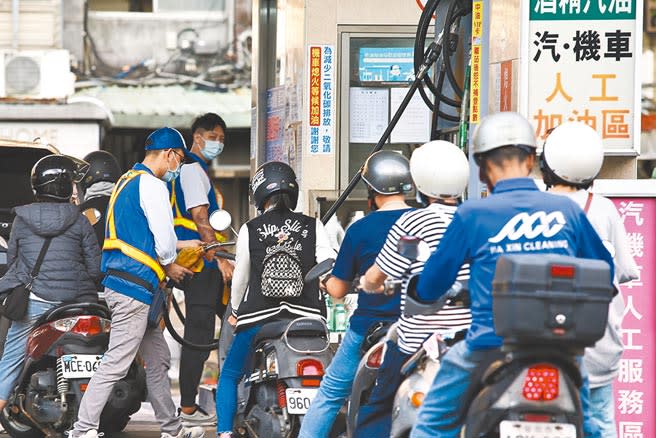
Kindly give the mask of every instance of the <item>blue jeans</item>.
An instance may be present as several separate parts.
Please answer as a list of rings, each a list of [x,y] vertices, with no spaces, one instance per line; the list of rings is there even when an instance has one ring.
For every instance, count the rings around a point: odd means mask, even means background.
[[[326,371],[321,383],[319,390],[302,422],[299,438],[322,438],[327,437],[331,430],[335,419],[346,398],[350,395],[357,368],[361,358],[360,348],[366,336],[357,333],[349,327],[346,331],[343,339],[332,362]]]
[[[442,359],[439,370],[431,387],[417,415],[417,421],[411,433],[411,438],[456,438],[460,436],[461,425],[456,423],[455,418],[463,403],[462,395],[466,393],[471,381],[472,374],[482,360],[485,352],[469,350],[465,341],[461,341],[452,347]],[[581,371],[583,378],[583,385],[581,389],[581,400],[584,416],[584,435],[588,438],[602,438],[589,415],[589,394],[587,373],[582,366]]]
[[[0,361],[0,400],[6,401],[17,384],[25,359],[27,348],[27,339],[35,324],[39,317],[58,304],[48,303],[30,299],[28,305],[27,313],[23,319],[19,321],[13,321],[7,335],[7,338],[3,355]]]
[[[253,350],[253,341],[260,328],[258,325],[239,332],[234,336],[233,341],[222,368],[220,374],[216,396],[216,412],[218,417],[217,428],[217,434],[224,432],[232,432],[234,424],[234,419],[237,409],[237,390],[240,380],[247,371],[246,369]]]
[[[353,437],[358,438],[389,437],[392,425],[392,414],[396,392],[403,380],[401,373],[404,364],[410,355],[401,352],[395,342],[387,341],[385,355],[381,366],[378,372],[375,385],[367,403],[360,407],[357,418],[357,425]]]
[[[600,429],[602,438],[617,438],[617,431],[615,421],[615,409],[612,383],[604,386],[590,389],[590,408],[592,419]]]

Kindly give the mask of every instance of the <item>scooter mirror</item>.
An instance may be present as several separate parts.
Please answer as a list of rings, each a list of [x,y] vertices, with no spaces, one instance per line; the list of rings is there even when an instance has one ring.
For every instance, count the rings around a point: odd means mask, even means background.
[[[226,230],[230,227],[232,223],[232,219],[231,215],[228,211],[221,209],[215,211],[210,215],[209,220],[210,226],[217,231],[222,231]]]
[[[309,283],[317,279],[323,275],[329,272],[333,267],[336,259],[329,258],[319,263],[312,268],[308,272],[305,277],[304,280],[305,283]]]
[[[427,261],[431,252],[429,244],[417,237],[413,236],[401,236],[397,244],[397,249],[400,255],[410,260],[423,262]]]

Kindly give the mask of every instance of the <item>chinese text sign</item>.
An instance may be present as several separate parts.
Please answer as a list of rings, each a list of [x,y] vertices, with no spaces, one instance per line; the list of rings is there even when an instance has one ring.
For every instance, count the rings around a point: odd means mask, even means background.
[[[333,46],[327,45],[309,46],[309,115],[309,151],[310,155],[334,153],[335,144],[335,101],[336,97],[335,78],[335,58],[336,54]]]
[[[622,329],[622,336],[625,349],[620,362],[619,374],[614,384],[616,417],[619,438],[639,438],[656,437],[656,349],[656,278],[653,268],[656,257],[656,237],[654,233],[656,226],[656,198],[612,198],[622,218],[627,232],[630,251],[638,267],[640,274],[639,278],[621,286],[625,307]]]
[[[637,8],[643,7],[640,0],[530,0],[528,33],[525,37],[528,43],[528,76],[524,85],[528,95],[528,116],[535,126],[537,138],[544,139],[551,128],[568,121],[581,121],[596,129],[603,138],[605,149],[624,150],[635,148],[634,143],[639,141],[639,133],[634,132],[636,100],[635,72],[641,48],[636,46],[640,39],[641,23],[637,23]]]

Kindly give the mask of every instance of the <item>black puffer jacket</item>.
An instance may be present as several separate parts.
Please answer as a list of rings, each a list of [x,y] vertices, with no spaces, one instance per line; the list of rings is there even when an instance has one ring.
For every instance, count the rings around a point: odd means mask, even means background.
[[[96,283],[100,278],[100,249],[93,229],[88,221],[80,212],[77,206],[66,203],[39,202],[15,208],[16,217],[13,223],[8,248],[8,260],[9,270],[0,280],[0,293],[6,291],[29,281],[29,274],[32,270],[45,239],[48,235],[53,238],[38,275],[33,285],[33,293],[38,297],[47,301],[66,302],[97,301]]]

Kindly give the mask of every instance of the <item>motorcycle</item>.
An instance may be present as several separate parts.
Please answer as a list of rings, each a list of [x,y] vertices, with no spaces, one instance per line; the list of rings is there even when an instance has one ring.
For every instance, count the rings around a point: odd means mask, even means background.
[[[12,438],[26,438],[57,437],[71,428],[76,419],[82,397],[108,346],[110,327],[110,312],[104,305],[92,303],[62,305],[47,312],[39,319],[28,338],[26,359],[16,388],[10,396],[6,407],[0,414],[0,423]],[[116,383],[101,417],[100,430],[106,433],[120,432],[127,426],[131,415],[140,410],[141,402],[146,399],[146,381],[144,368],[135,360],[126,377]]]
[[[286,438],[296,436],[304,416],[317,393],[325,370],[332,359],[333,353],[330,347],[330,334],[324,319],[313,317],[298,317],[298,318],[273,321],[264,324],[254,339],[255,352],[250,367],[250,371],[238,385],[238,408],[235,421],[235,428],[239,436],[278,438]],[[309,272],[305,279],[306,283],[317,279]]]
[[[582,381],[578,360],[586,347],[594,345],[604,334],[609,303],[612,297],[612,290],[609,267],[605,262],[550,254],[530,255],[503,255],[498,259],[493,286],[493,310],[495,330],[503,339],[502,349],[489,351],[472,376],[470,389],[464,394],[463,409],[454,421],[462,427],[461,436],[465,438],[488,437],[518,438],[529,436],[539,438],[574,438],[583,436],[582,413],[579,391]],[[414,286],[409,288],[409,296],[414,300]]]

